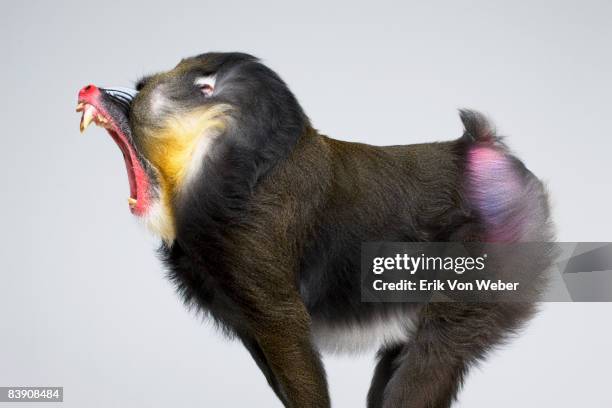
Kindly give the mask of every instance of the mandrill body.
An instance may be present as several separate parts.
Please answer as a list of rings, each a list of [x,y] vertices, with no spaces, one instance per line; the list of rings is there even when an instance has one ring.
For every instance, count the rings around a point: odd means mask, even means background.
[[[83,112],[82,129],[92,122],[105,127],[124,153],[130,184],[130,209],[162,238],[161,253],[169,274],[185,301],[209,313],[228,334],[244,343],[274,391],[286,407],[328,407],[330,403],[320,351],[358,351],[371,346],[378,347],[378,361],[367,399],[367,407],[449,407],[469,367],[531,317],[532,303],[362,303],[360,288],[360,244],[370,241],[460,241],[503,242],[545,241],[551,239],[547,198],[541,183],[504,147],[482,115],[469,111],[460,112],[465,128],[463,136],[451,142],[383,147],[338,141],[317,133],[292,93],[277,75],[252,56],[238,53],[210,53],[182,60],[174,69],[142,79],[134,90],[85,87],[80,91],[78,110]]]

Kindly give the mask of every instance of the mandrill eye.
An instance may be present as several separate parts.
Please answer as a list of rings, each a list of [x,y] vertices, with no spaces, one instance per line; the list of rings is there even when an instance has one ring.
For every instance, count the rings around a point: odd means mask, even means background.
[[[209,97],[213,94],[215,85],[215,75],[211,75],[209,76],[200,77],[195,80],[195,84],[206,97]]]

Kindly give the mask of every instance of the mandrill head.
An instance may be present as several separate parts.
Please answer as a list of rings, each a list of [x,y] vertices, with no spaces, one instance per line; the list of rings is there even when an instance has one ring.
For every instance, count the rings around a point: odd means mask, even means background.
[[[182,60],[173,70],[145,77],[137,83],[136,89],[118,88],[104,88],[88,85],[79,91],[77,111],[82,112],[81,132],[92,122],[105,128],[121,149],[125,160],[130,188],[129,206],[133,214],[144,219],[147,225],[168,244],[174,241],[182,225],[194,224],[194,208],[202,212],[216,212],[218,216],[209,216],[208,221],[240,206],[248,197],[260,179],[278,162],[288,156],[298,139],[310,129],[308,121],[297,101],[285,84],[275,73],[252,56],[240,53],[209,53]]]

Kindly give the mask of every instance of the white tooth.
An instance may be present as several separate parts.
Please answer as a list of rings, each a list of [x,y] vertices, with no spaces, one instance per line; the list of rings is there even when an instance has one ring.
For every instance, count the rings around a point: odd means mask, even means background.
[[[83,102],[79,102],[76,108],[77,113],[78,112],[80,112],[84,109],[85,105]]]
[[[86,105],[84,109],[80,125],[80,129],[81,133],[87,128],[92,121],[94,117],[95,109],[92,105]]]
[[[132,208],[136,206],[137,202],[137,200],[133,198],[129,197],[128,199],[128,203],[131,208],[132,206]]]

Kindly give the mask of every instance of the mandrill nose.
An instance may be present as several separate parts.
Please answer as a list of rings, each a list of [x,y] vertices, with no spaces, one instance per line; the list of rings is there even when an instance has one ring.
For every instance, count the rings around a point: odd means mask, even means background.
[[[99,97],[101,92],[103,92],[115,99],[121,102],[125,103],[129,105],[138,92],[134,89],[122,87],[103,88],[99,88],[92,84],[89,84],[81,89],[78,94],[79,100],[91,100]]]
[[[90,100],[97,97],[98,96],[100,92],[98,88],[94,85],[93,84],[89,84],[81,89],[79,92],[78,96],[79,100]]]
[[[81,103],[94,105],[111,103],[123,110],[123,112],[127,115],[131,108],[131,103],[138,91],[134,89],[122,87],[104,88],[99,88],[92,84],[89,84],[81,89],[78,94],[78,102]]]

